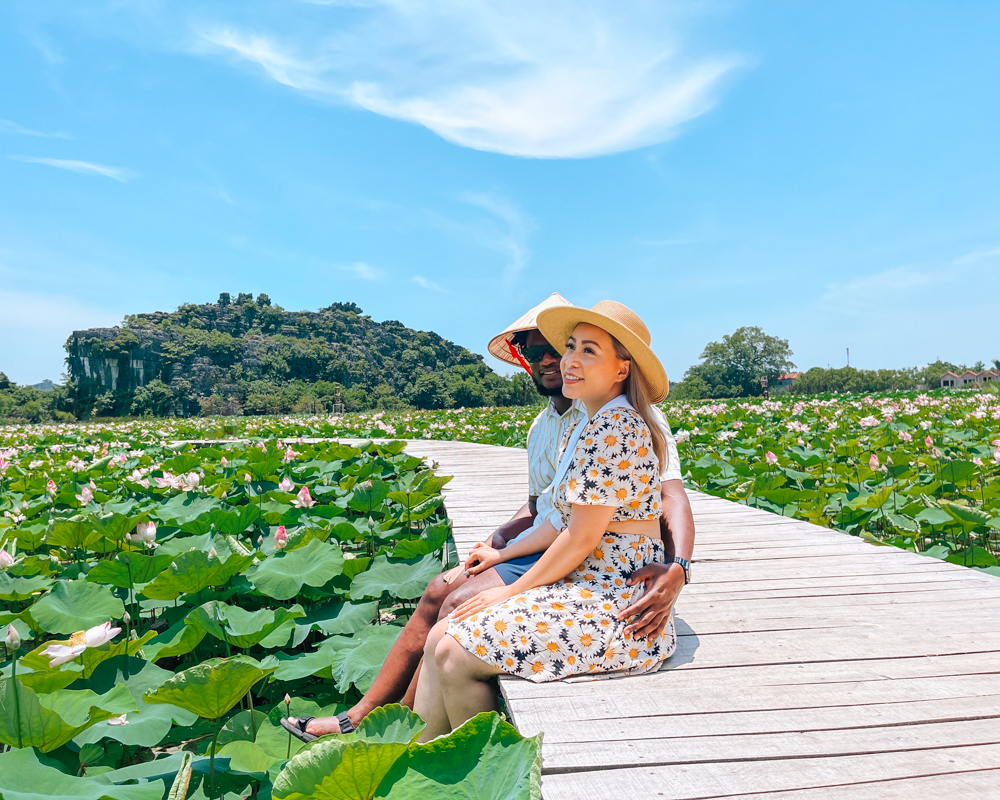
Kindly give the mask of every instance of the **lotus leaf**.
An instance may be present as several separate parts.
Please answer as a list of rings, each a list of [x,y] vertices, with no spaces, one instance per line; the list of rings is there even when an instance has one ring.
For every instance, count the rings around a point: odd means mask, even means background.
[[[404,757],[398,760],[379,788],[379,795],[394,800],[417,797],[445,797],[457,800],[538,800],[541,796],[541,734],[530,738],[522,737],[513,726],[506,722],[495,712],[479,714],[449,734],[425,744],[412,744]]]
[[[56,749],[93,724],[136,709],[135,703],[125,686],[117,686],[102,696],[88,690],[60,689],[47,694],[38,694],[26,686],[17,686],[20,716],[15,712],[14,681],[5,677],[0,683],[0,741],[13,746],[18,746],[18,718],[20,722],[21,740],[26,748],[32,746],[46,752]]]
[[[421,532],[420,536],[412,539],[408,539],[400,542],[393,548],[391,556],[395,559],[404,559],[417,558],[440,550],[445,544],[451,532],[447,525],[434,525]]]
[[[173,673],[137,659],[130,659],[130,674],[127,680],[122,670],[123,658],[119,657],[113,661],[107,661],[100,665],[91,678],[90,683],[94,685],[124,685],[136,703],[137,714],[128,715],[129,725],[110,726],[106,721],[99,722],[73,738],[77,745],[100,741],[105,738],[115,740],[127,745],[153,747],[160,743],[170,730],[172,724],[187,726],[194,724],[198,718],[196,714],[182,708],[168,704],[151,704],[146,702],[143,696],[145,692],[154,690],[172,677]]]
[[[442,566],[441,561],[431,554],[418,559],[391,560],[383,555],[378,555],[374,560],[370,569],[354,578],[351,585],[350,599],[380,598],[384,591],[399,599],[408,599],[420,597],[430,580],[440,573]]]
[[[174,559],[174,555],[158,553],[152,556],[136,553],[132,553],[126,556],[130,561],[130,565],[126,565],[121,559],[106,559],[99,562],[87,573],[86,580],[92,582],[110,584],[119,588],[127,589],[133,586],[150,582],[165,569],[169,566]]]
[[[60,581],[48,593],[31,607],[31,617],[42,629],[52,633],[68,634],[87,629],[111,620],[121,619],[125,609],[121,600],[113,595],[108,586],[78,581]]]
[[[11,750],[0,755],[0,795],[6,800],[40,800],[44,798],[76,798],[80,800],[161,800],[166,786],[161,782],[153,782],[137,785],[117,786],[107,781],[103,775],[90,778],[75,777],[65,774],[41,759],[31,748]]]
[[[40,575],[30,577],[13,577],[6,572],[0,570],[0,599],[10,602],[15,601],[24,601],[30,599],[32,595],[53,586],[54,580]]]
[[[290,553],[283,553],[270,557],[246,573],[255,590],[264,595],[281,600],[289,599],[298,594],[303,585],[318,587],[340,574],[343,568],[344,558],[339,547],[316,540],[312,540],[304,546]]]
[[[384,663],[388,653],[403,628],[391,625],[377,625],[367,627],[350,639],[352,644],[338,651],[332,660],[331,667],[333,678],[340,690],[346,692],[351,684],[355,685],[361,693],[367,692]]]
[[[241,772],[261,778],[270,768],[285,759],[268,754],[258,745],[250,741],[233,741],[218,749],[218,755],[230,758],[229,771]]]
[[[194,650],[206,634],[204,629],[188,626],[182,620],[155,637],[144,649],[144,653],[149,661],[154,662],[164,658],[184,655]]]
[[[163,522],[179,526],[197,519],[203,515],[210,514],[213,510],[221,507],[221,501],[211,497],[201,496],[193,492],[183,492],[172,497],[150,512],[151,516]]]
[[[228,641],[230,645],[246,649],[258,644],[283,625],[290,629],[292,620],[305,616],[302,607],[296,604],[289,609],[280,606],[277,610],[263,609],[253,612],[217,601],[209,601],[188,614],[185,620],[185,624],[200,628],[216,638]]]
[[[103,662],[108,659],[120,656],[135,656],[141,652],[144,645],[156,636],[155,631],[147,631],[141,638],[128,640],[123,635],[119,641],[106,644],[96,648],[87,648],[80,657],[83,668],[83,678],[89,678],[95,669]]]
[[[232,554],[224,561],[201,550],[194,550],[180,554],[169,567],[142,589],[142,594],[151,599],[172,600],[183,594],[191,594],[199,592],[210,586],[221,585],[253,563],[254,555],[243,556],[238,554]]]
[[[327,737],[316,741],[293,757],[274,781],[272,796],[275,800],[370,800],[374,798],[381,782],[408,749],[408,744],[372,742],[358,739],[347,741],[342,737]]]
[[[211,659],[178,673],[154,690],[144,694],[145,701],[152,704],[165,703],[178,706],[208,719],[217,719],[227,712],[258,682],[272,673],[276,667],[263,668],[256,660],[246,656],[236,656],[226,659]]]

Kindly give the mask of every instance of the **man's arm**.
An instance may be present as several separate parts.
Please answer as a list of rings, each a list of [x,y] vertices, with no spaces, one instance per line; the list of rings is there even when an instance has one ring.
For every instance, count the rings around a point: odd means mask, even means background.
[[[485,543],[497,550],[503,549],[509,541],[531,526],[536,516],[536,497],[529,497],[528,501],[516,511],[509,521],[500,526]]]
[[[637,602],[618,614],[619,621],[634,617],[625,632],[634,634],[637,639],[649,637],[651,641],[659,636],[685,582],[685,574],[682,566],[671,561],[675,555],[690,561],[693,552],[695,533],[693,515],[682,481],[674,479],[661,482],[661,508],[660,527],[667,563],[648,565],[637,570],[627,581],[628,586],[641,582],[645,583],[645,592]]]

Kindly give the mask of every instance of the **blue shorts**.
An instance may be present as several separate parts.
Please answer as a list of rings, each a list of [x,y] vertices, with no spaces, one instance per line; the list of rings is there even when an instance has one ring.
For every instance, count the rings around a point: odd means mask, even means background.
[[[523,575],[538,561],[542,554],[538,553],[514,559],[498,564],[494,568],[506,585],[510,585]]]

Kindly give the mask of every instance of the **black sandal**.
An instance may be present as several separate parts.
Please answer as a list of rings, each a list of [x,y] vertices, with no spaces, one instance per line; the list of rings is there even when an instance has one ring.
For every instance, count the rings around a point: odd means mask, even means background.
[[[317,736],[306,731],[306,727],[309,721],[315,718],[314,717],[299,717],[294,724],[287,718],[282,718],[279,723],[290,733],[302,741],[307,743],[316,740]]]
[[[340,727],[341,733],[346,734],[354,732],[356,729],[346,711],[338,714],[337,717]]]

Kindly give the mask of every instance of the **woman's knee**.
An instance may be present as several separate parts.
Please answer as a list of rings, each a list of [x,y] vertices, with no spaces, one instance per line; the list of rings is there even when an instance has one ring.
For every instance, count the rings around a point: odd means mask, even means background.
[[[447,623],[443,623],[439,622],[431,629],[425,642],[424,651],[425,660],[431,661],[435,661],[435,653],[439,643],[444,639],[453,639],[447,633]]]

